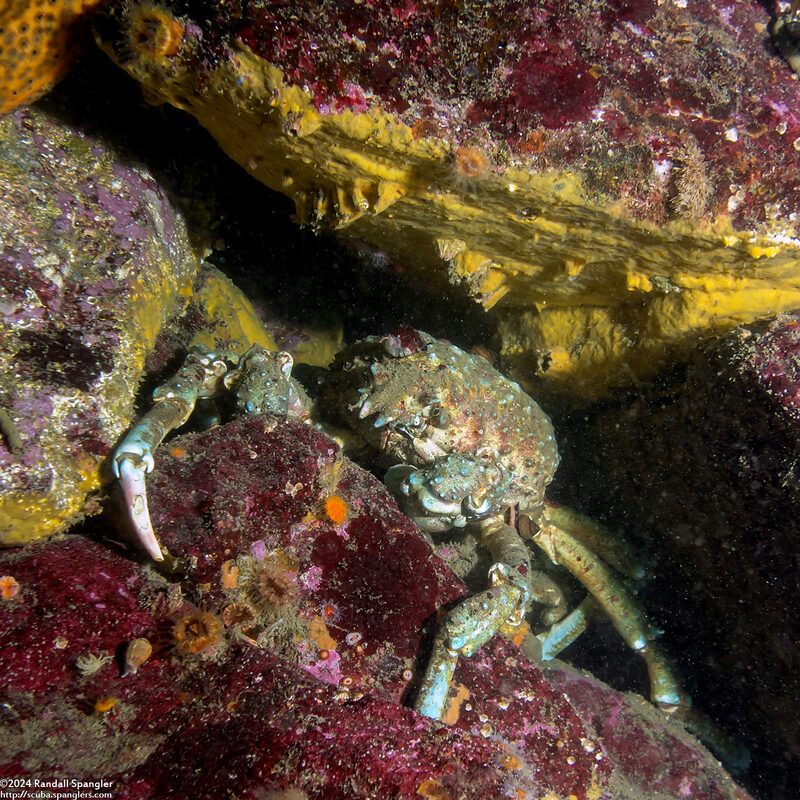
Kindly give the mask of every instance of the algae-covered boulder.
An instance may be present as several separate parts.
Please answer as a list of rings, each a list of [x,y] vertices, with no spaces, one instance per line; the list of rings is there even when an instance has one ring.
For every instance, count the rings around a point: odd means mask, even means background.
[[[740,731],[753,751],[753,778],[765,789],[765,797],[787,800],[800,796],[800,744],[796,732],[800,711],[800,584],[800,523],[797,512],[800,501],[800,313],[794,312],[744,326],[698,348],[686,366],[615,405],[600,403],[569,416],[559,443],[563,459],[559,477],[568,498],[639,539],[657,558],[642,598],[656,621],[666,629],[665,644],[670,646],[690,683],[687,687],[728,729]]]
[[[0,554],[0,572],[7,588],[0,602],[0,699],[7,731],[0,739],[0,758],[14,776],[97,781],[116,798],[132,800],[239,797],[319,800],[540,798],[544,800],[750,800],[711,755],[679,726],[639,697],[617,693],[592,678],[556,664],[545,671],[500,635],[458,665],[447,725],[424,717],[407,707],[427,657],[424,634],[440,607],[461,597],[467,590],[407,519],[378,480],[343,457],[335,442],[311,426],[267,414],[238,420],[208,431],[176,438],[157,450],[150,488],[154,526],[174,558],[169,582],[98,543],[77,534]],[[105,541],[115,535],[99,520],[90,523]]]
[[[522,377],[546,365],[548,386],[592,396],[652,373],[703,334],[800,305],[797,199],[800,174],[797,78],[770,45],[767,10],[751,0],[696,2],[521,2],[343,3],[122,3],[95,23],[103,48],[142,84],[146,99],[187,109],[210,131],[226,152],[264,183],[294,199],[300,221],[336,230],[429,277],[461,283],[487,308],[499,304],[504,355]]]
[[[189,294],[199,261],[191,245],[183,218],[154,177],[143,166],[131,163],[98,138],[90,136],[35,109],[22,109],[0,119],[0,428],[0,544],[21,543],[61,529],[87,512],[87,495],[100,486],[103,460],[129,423],[145,357],[165,320],[183,306],[182,295]]]

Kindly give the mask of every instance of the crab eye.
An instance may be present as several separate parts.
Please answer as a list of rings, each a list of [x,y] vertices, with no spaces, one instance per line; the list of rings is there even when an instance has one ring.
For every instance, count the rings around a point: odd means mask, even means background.
[[[490,499],[487,496],[482,498],[476,495],[469,495],[463,502],[464,509],[469,513],[473,515],[481,515],[487,513],[491,507]]]
[[[447,428],[450,424],[450,416],[446,410],[440,406],[434,406],[430,411],[428,417],[428,423],[438,428]]]

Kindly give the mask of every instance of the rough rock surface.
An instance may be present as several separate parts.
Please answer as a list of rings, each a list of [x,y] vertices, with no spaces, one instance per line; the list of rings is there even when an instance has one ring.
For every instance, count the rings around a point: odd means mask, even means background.
[[[549,364],[549,385],[592,396],[657,369],[701,334],[800,304],[796,202],[800,127],[797,78],[770,45],[766,9],[751,0],[592,2],[398,3],[376,0],[368,3],[275,4],[125,3],[97,23],[104,48],[141,83],[150,102],[169,102],[194,114],[228,153],[260,180],[294,199],[299,219],[373,244],[376,262],[391,260],[466,286],[487,308],[503,300],[503,352],[524,372]]]
[[[181,305],[180,292],[190,290],[198,263],[180,213],[149,171],[113,150],[107,143],[37,110],[22,109],[0,119],[0,407],[5,411],[0,447],[0,544],[20,543],[62,529],[86,512],[86,495],[101,484],[101,464],[128,423],[144,360],[163,322]]]
[[[559,474],[566,500],[580,504],[591,513],[603,513],[608,523],[625,531],[657,558],[645,597],[689,683],[691,695],[702,699],[726,727],[751,740],[754,778],[772,799],[789,800],[800,793],[800,749],[796,722],[800,709],[800,650],[798,567],[800,555],[798,452],[800,445],[800,314],[795,312],[742,328],[698,351],[686,369],[667,374],[637,397],[585,410],[566,421],[560,443],[564,460]]]
[[[465,589],[406,520],[378,481],[343,459],[332,441],[309,426],[266,416],[231,423],[208,433],[177,438],[158,451],[150,485],[155,528],[172,554],[164,579],[104,546],[77,535],[0,554],[4,591],[0,606],[0,665],[4,673],[0,776],[108,780],[119,798],[262,797],[275,790],[309,798],[560,798],[744,800],[748,799],[701,746],[639,698],[620,695],[589,677],[558,668],[543,672],[509,642],[496,638],[458,668],[449,726],[426,719],[403,706],[424,658],[421,633],[440,605],[461,596]],[[123,676],[128,644],[146,638],[153,649],[149,658]],[[246,602],[254,612],[255,622],[241,611]]]

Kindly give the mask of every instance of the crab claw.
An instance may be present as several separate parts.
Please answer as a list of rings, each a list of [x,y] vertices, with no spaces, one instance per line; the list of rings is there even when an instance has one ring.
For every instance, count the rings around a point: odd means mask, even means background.
[[[147,502],[145,476],[147,470],[146,466],[137,466],[127,457],[115,463],[118,472],[125,500],[135,532],[146,551],[155,561],[162,561],[164,557],[156,537],[151,522]]]

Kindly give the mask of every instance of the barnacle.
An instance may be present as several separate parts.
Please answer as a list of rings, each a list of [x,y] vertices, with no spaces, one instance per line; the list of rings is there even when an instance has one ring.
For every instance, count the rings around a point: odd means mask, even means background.
[[[253,608],[248,603],[233,603],[222,609],[221,617],[225,627],[231,627],[242,631],[249,630],[257,624],[257,617]]]
[[[295,587],[290,578],[272,564],[265,564],[259,572],[258,577],[258,589],[263,599],[269,603],[280,605],[285,605],[292,601],[295,595]]]
[[[454,156],[452,178],[455,185],[462,191],[469,191],[474,189],[477,183],[490,177],[491,162],[485,153],[477,147],[462,146],[457,148]]]
[[[172,635],[176,651],[182,656],[197,655],[206,658],[212,657],[218,650],[224,639],[223,623],[219,616],[211,612],[196,610],[178,619],[173,626]]]
[[[341,678],[339,682],[336,694],[333,699],[338,702],[352,702],[359,699],[364,696],[364,692],[356,688],[356,679],[352,676],[347,675]]]
[[[122,61],[132,61],[139,57],[162,58],[170,58],[177,55],[184,36],[185,26],[180,20],[174,17],[165,9],[156,5],[144,4],[130,7],[127,11],[126,16],[125,39],[121,48]]]
[[[256,606],[263,609],[278,606],[285,606],[292,603],[296,595],[296,587],[295,580],[298,567],[296,559],[280,550],[275,550],[266,554],[264,558],[254,564],[246,581],[248,594]]]

